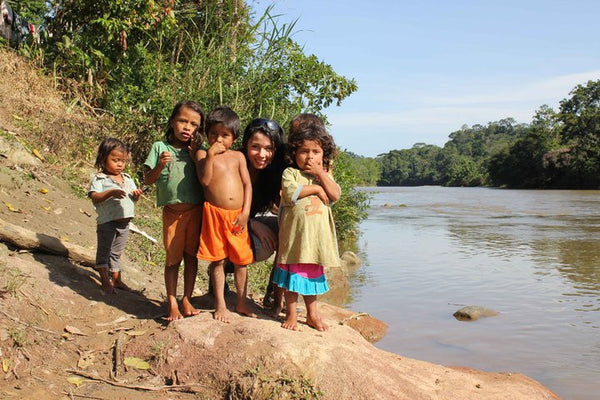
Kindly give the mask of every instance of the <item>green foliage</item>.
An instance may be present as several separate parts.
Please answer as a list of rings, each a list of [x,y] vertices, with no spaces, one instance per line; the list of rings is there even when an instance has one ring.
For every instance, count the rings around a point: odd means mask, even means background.
[[[347,157],[347,160],[358,185],[363,186],[375,186],[379,180],[381,172],[380,165],[377,160],[373,158],[360,156],[348,151],[343,151]]]
[[[381,174],[378,184],[384,186],[404,186],[427,185],[439,184],[437,165],[437,160],[440,152],[440,148],[436,146],[417,143],[411,149],[405,150],[395,150],[378,157],[378,161],[381,167]]]
[[[340,199],[332,205],[332,209],[336,226],[336,232],[339,240],[343,240],[357,236],[357,225],[367,216],[366,212],[370,198],[368,193],[361,191],[356,188],[358,180],[352,167],[352,157],[345,152],[341,152],[335,162],[333,168],[333,173],[336,181],[340,186],[342,194]]]
[[[569,173],[571,184],[575,187],[596,189],[600,187],[600,80],[598,81],[588,81],[586,85],[577,85],[570,93],[571,97],[560,102],[560,110],[556,118],[562,123],[561,135],[563,143],[570,148],[570,164]]]

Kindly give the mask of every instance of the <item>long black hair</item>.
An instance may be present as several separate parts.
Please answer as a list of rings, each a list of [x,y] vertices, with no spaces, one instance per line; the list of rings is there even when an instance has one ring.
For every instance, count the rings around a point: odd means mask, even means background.
[[[258,179],[253,185],[251,211],[250,216],[267,211],[273,203],[278,203],[281,186],[281,179],[282,173],[285,168],[284,158],[285,150],[285,137],[283,129],[273,120],[262,118],[258,118],[253,120],[246,126],[242,140],[242,146],[244,155],[248,164],[247,151],[248,142],[253,135],[258,132],[264,135],[270,139],[273,145],[274,152],[272,161],[269,165],[259,172]]]

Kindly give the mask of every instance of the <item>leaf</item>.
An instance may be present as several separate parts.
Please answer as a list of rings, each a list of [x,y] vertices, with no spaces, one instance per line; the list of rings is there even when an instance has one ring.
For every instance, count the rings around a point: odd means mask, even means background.
[[[50,191],[46,188],[41,188],[40,187],[39,192],[43,194],[46,194]]]
[[[83,382],[83,378],[78,376],[71,376],[67,378],[67,380],[68,382],[76,386],[76,387],[80,387]]]
[[[124,364],[131,367],[142,370],[146,370],[150,369],[150,367],[149,363],[139,358],[135,357],[128,357],[124,359]]]
[[[39,206],[46,211],[50,211],[52,209],[50,208],[52,207],[48,206],[49,207]]]
[[[13,212],[17,212],[18,213],[23,212],[19,209],[16,209],[9,203],[4,200],[3,201],[4,205],[5,204],[9,211]]]
[[[10,369],[12,366],[12,360],[8,358],[3,358],[2,361],[2,369],[4,373],[7,373]]]
[[[42,155],[41,155],[37,149],[33,148],[32,151],[33,155],[35,156],[42,161],[44,161],[44,159]]]
[[[126,331],[125,333],[130,336],[139,336],[143,335],[148,331],[146,330],[135,330],[131,331]]]

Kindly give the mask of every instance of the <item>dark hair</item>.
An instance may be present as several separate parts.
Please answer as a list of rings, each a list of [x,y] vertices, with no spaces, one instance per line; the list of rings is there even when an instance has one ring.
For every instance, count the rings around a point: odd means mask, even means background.
[[[318,142],[321,146],[323,150],[323,167],[328,170],[330,169],[332,160],[337,156],[337,149],[332,136],[328,133],[322,120],[314,114],[300,114],[292,119],[290,125],[290,129],[287,148],[286,161],[296,167],[295,158],[295,153],[305,140],[310,140]]]
[[[129,146],[124,143],[120,140],[112,137],[108,137],[103,139],[99,146],[95,163],[95,167],[100,170],[100,169],[104,169],[104,165],[108,157],[113,150],[119,150],[129,154],[130,151]]]
[[[201,120],[200,125],[194,133],[195,140],[199,143],[201,143],[203,139],[205,117],[203,108],[200,104],[194,101],[188,100],[182,100],[177,103],[174,107],[167,124],[167,129],[165,135],[166,140],[168,143],[172,143],[174,139],[174,130],[172,124],[182,108],[185,107],[189,108],[199,114]]]
[[[224,125],[226,129],[230,131],[234,137],[234,140],[238,138],[240,134],[240,125],[241,125],[239,117],[235,111],[228,107],[224,106],[220,106],[211,110],[207,116],[206,127],[206,133],[211,129],[211,127],[219,123]]]
[[[307,127],[315,126],[319,126],[325,128],[325,124],[321,118],[314,114],[308,113],[301,113],[292,118],[290,122],[290,130],[294,129],[294,130],[298,129],[302,126],[309,126]]]
[[[285,137],[284,132],[278,123],[272,120],[263,118],[256,118],[246,126],[242,140],[242,146],[244,155],[248,164],[247,154],[248,150],[247,146],[250,139],[257,131],[270,139],[273,145],[274,152],[272,161],[269,165],[259,172],[258,179],[253,185],[251,209],[250,216],[267,211],[272,203],[278,203],[281,186],[281,179],[282,173],[285,168],[284,156],[285,152]]]

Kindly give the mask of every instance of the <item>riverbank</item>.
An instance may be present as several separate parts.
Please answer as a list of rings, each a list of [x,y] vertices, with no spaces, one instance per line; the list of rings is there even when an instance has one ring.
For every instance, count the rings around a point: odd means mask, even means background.
[[[463,367],[448,367],[415,360],[377,349],[350,325],[353,313],[322,303],[321,310],[331,329],[323,334],[302,324],[299,332],[286,331],[256,304],[258,320],[234,315],[229,325],[212,320],[210,295],[197,292],[192,301],[202,311],[200,315],[167,325],[163,318],[166,308],[163,297],[162,269],[129,263],[123,277],[137,292],[120,292],[113,296],[102,296],[95,271],[63,257],[36,251],[24,251],[10,244],[0,243],[0,344],[3,377],[0,386],[3,398],[115,398],[142,399],[152,393],[153,398],[185,399],[194,397],[248,399],[298,397],[332,399],[370,398],[393,399],[510,399],[550,399],[558,397],[538,383],[520,374],[482,372]],[[94,245],[94,219],[90,201],[73,195],[70,187],[45,167],[17,165],[7,158],[0,158],[0,218],[32,231],[91,249]]]

